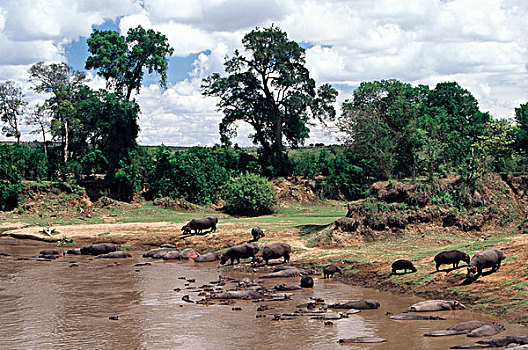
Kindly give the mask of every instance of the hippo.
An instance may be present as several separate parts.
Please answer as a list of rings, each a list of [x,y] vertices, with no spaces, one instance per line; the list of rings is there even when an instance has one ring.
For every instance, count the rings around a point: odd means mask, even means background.
[[[212,262],[220,259],[220,254],[218,253],[208,253],[200,255],[193,260],[196,262]]]
[[[54,256],[63,257],[65,253],[63,249],[53,248],[55,249],[45,249],[39,252],[40,255],[45,256]]]
[[[289,262],[290,255],[291,251],[291,245],[284,243],[274,243],[269,245],[262,248],[255,256],[252,263],[258,264],[264,261],[267,266],[270,259],[277,259],[283,257],[285,263]]]
[[[190,248],[186,248],[180,252],[180,258],[183,259],[188,259],[192,260],[199,256],[199,252],[198,254],[194,249]]]
[[[504,331],[505,331],[505,327],[501,324],[495,322],[491,322],[491,324],[484,325],[471,331],[466,335],[469,337],[483,337],[492,336],[500,333]]]
[[[129,253],[125,251],[115,251],[113,252],[112,252],[104,254],[100,254],[95,257],[97,258],[128,258],[133,256]]]
[[[235,260],[239,263],[241,258],[247,258],[254,257],[257,252],[258,252],[259,248],[255,244],[251,243],[248,243],[240,245],[234,246],[228,249],[221,257],[220,264],[224,265],[230,258],[231,262],[231,265],[233,265]]]
[[[501,250],[496,248],[493,248],[477,253],[471,260],[468,267],[467,279],[476,279],[481,275],[484,268],[492,268],[493,272],[500,270],[501,262],[506,257]]]
[[[265,236],[263,231],[260,227],[256,226],[252,228],[251,232],[252,238],[253,236],[252,242],[257,241],[261,238]]]
[[[312,277],[305,275],[303,275],[300,282],[300,286],[303,288],[313,288],[314,282]]]
[[[470,261],[470,257],[469,255],[458,250],[451,250],[447,251],[444,251],[438,254],[434,258],[436,265],[436,271],[439,271],[439,267],[443,264],[453,264],[453,269],[458,268],[459,262],[464,260],[468,265]]]
[[[323,268],[323,278],[331,278],[336,273],[342,273],[340,268],[335,265],[331,264],[326,266]]]
[[[175,251],[180,251],[176,248],[155,248],[153,249],[152,249],[143,254],[143,257],[150,257],[156,259],[164,258],[163,257],[164,255],[170,252]]]
[[[388,318],[395,320],[444,320],[446,319],[439,316],[427,315],[423,315],[407,313],[399,313],[401,314],[392,315]]]
[[[500,337],[490,338],[482,340],[477,341],[476,343],[479,344],[486,344],[490,346],[488,347],[505,347],[509,345],[510,344],[516,344],[523,345],[528,344],[528,336],[502,336]]]
[[[407,270],[411,270],[411,272],[415,272],[417,271],[413,263],[407,260],[398,260],[392,263],[392,274],[396,274],[396,271],[399,270],[404,270],[404,273],[408,272],[407,271]]]
[[[153,256],[154,257],[160,256],[163,260],[177,260],[181,259],[181,253],[180,251],[176,249],[171,249],[173,250],[158,253]]]
[[[479,321],[466,321],[468,322],[464,322],[456,324],[448,328],[448,330],[463,331],[469,332],[473,330],[481,327],[487,325],[489,325],[493,322]]]
[[[206,229],[211,228],[211,232],[216,232],[216,226],[218,222],[218,218],[215,216],[207,216],[200,218],[195,218],[182,227],[183,234],[191,234],[194,229],[195,234],[201,234],[202,230]]]
[[[116,245],[112,243],[97,243],[99,244],[88,245],[90,246],[85,246],[80,249],[81,254],[84,255],[97,255],[104,254],[116,251]]]
[[[210,298],[215,299],[263,299],[264,295],[255,290],[249,289],[245,289],[247,290],[226,291],[221,293],[216,293]]]
[[[467,309],[464,305],[455,300],[446,301],[442,300],[430,300],[426,301],[420,302],[409,307],[406,311],[409,312],[422,312],[437,311],[450,310],[454,310]]]
[[[318,273],[314,270],[312,269],[306,269],[308,270],[297,268],[289,268],[281,269],[259,277],[264,279],[269,278],[280,278],[297,277],[305,275],[313,275]]]
[[[356,309],[360,310],[365,309],[376,309],[380,307],[380,303],[376,300],[364,299],[360,300],[349,301],[344,303],[338,303],[332,304],[328,306],[329,308],[346,309]]]
[[[425,335],[423,336],[436,337],[448,336],[465,334],[467,333],[467,331],[445,330],[442,330],[438,331],[434,331],[423,334]]]
[[[357,337],[355,338],[348,338],[340,339],[339,338],[338,343],[382,343],[387,341],[387,339],[385,339],[377,337]]]
[[[66,251],[66,254],[71,255],[81,255],[81,253],[80,248],[76,248],[74,249],[70,249]]]
[[[280,284],[272,287],[272,289],[276,290],[277,291],[285,291],[298,290],[302,288],[301,286],[297,285],[292,285]]]

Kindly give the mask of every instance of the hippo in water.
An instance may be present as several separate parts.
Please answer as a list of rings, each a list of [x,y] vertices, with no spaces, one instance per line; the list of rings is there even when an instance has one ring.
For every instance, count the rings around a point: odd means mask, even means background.
[[[392,267],[392,274],[396,274],[396,271],[399,270],[404,270],[404,273],[406,273],[408,269],[409,270],[412,272],[416,272],[417,271],[413,263],[407,260],[398,260],[394,262],[393,263],[391,267]]]
[[[392,315],[388,318],[395,320],[444,320],[446,319],[439,316],[427,315],[423,315],[407,313],[399,313],[401,314]]]
[[[468,267],[467,279],[476,279],[481,275],[484,268],[492,268],[493,272],[500,270],[501,262],[506,257],[501,250],[496,248],[492,248],[487,250],[477,253],[471,260]]]
[[[280,278],[297,277],[307,275],[314,275],[318,273],[315,270],[311,269],[303,269],[292,267],[288,267],[290,268],[276,269],[275,271],[259,277],[264,279],[269,278]]]
[[[208,216],[201,218],[195,218],[182,227],[183,234],[191,234],[194,229],[195,234],[201,234],[204,229],[212,228],[210,232],[216,232],[216,226],[218,222],[218,218],[215,216]]]
[[[331,264],[326,266],[323,268],[323,278],[331,278],[336,273],[342,273],[340,268],[335,265]]]
[[[187,259],[192,260],[199,256],[199,252],[198,254],[194,249],[190,248],[186,248],[180,252],[180,258],[183,259]]]
[[[469,332],[476,329],[486,325],[489,325],[493,322],[479,321],[466,321],[468,322],[464,322],[456,324],[448,328],[448,330],[463,331]]]
[[[108,253],[97,255],[96,258],[128,258],[133,256],[129,253],[125,251],[116,251]]]
[[[104,254],[116,251],[116,245],[112,243],[98,243],[100,244],[95,244],[87,246],[82,247],[80,250],[81,254],[86,255],[97,255]]]
[[[470,261],[470,257],[469,255],[458,250],[451,250],[447,251],[444,251],[438,254],[434,258],[436,265],[436,271],[439,271],[439,267],[443,264],[453,264],[453,269],[457,268],[460,261],[465,261],[468,265]]]
[[[277,259],[283,257],[285,263],[289,262],[290,255],[291,251],[291,245],[284,243],[274,243],[269,245],[262,248],[254,257],[253,262],[257,264],[264,261],[267,266],[270,259]]]
[[[240,259],[245,258],[253,258],[259,249],[255,244],[251,243],[248,243],[240,245],[234,246],[228,249],[221,257],[220,264],[224,265],[228,260],[231,260],[231,265],[233,265],[235,260],[240,264]]]
[[[429,300],[427,301],[419,302],[409,307],[406,311],[409,312],[424,312],[435,311],[454,310],[467,309],[464,305],[455,300],[446,301],[442,300]]]
[[[348,309],[356,309],[360,310],[365,309],[376,309],[380,307],[380,303],[376,300],[364,299],[363,300],[359,300],[349,301],[344,303],[340,303],[332,304],[328,306],[329,308]]]
[[[40,255],[43,256],[52,256],[63,257],[64,255],[65,254],[63,249],[60,249],[56,248],[54,249],[45,249],[39,252]]]
[[[193,260],[196,262],[212,262],[220,259],[220,254],[218,253],[208,253],[200,255]]]
[[[179,252],[180,251],[176,248],[155,248],[150,250],[143,254],[143,257],[150,257],[156,259],[160,259],[164,257],[167,253],[177,251],[175,252]]]
[[[300,286],[303,288],[313,288],[314,282],[312,277],[305,275],[301,278],[300,282]]]
[[[495,322],[491,322],[491,324],[484,325],[471,331],[466,335],[469,337],[483,337],[492,336],[500,333],[504,331],[505,331],[505,327],[501,324]]]

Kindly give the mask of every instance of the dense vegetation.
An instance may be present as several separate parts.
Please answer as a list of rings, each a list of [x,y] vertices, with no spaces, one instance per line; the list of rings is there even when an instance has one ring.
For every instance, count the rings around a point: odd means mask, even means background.
[[[243,41],[248,57],[237,52],[225,61],[227,76],[216,73],[204,80],[203,94],[221,98],[217,108],[225,114],[219,129],[222,145],[209,148],[197,147],[173,152],[166,147],[146,148],[137,145],[139,106],[131,94],[140,89],[144,71],[159,74],[162,87],[166,82],[167,58],[172,52],[165,35],[139,27],[129,30],[127,38],[113,31],[94,31],[88,42],[90,56],[86,63],[86,69],[95,69],[107,82],[107,90],[93,90],[85,84],[85,75],[64,64],[34,64],[28,72],[34,91],[43,94],[45,102],[29,110],[20,89],[12,82],[0,83],[0,114],[5,135],[16,139],[15,144],[0,144],[0,211],[16,208],[22,180],[96,182],[104,195],[129,201],[138,196],[151,200],[162,198],[181,199],[198,204],[217,203],[225,192],[226,207],[241,213],[250,208],[251,214],[269,211],[275,198],[263,195],[267,190],[260,187],[260,176],[299,176],[316,179],[321,197],[355,199],[366,195],[364,185],[378,180],[458,175],[470,186],[485,172],[525,172],[528,158],[528,103],[515,109],[515,120],[497,119],[479,109],[478,102],[471,93],[455,82],[440,83],[433,88],[423,85],[415,86],[395,80],[363,82],[343,104],[337,126],[345,135],[342,145],[301,148],[309,134],[309,118],[334,120],[336,113],[331,105],[338,93],[330,86],[324,85],[317,89],[304,64],[304,50],[274,26],[249,32]],[[259,147],[254,151],[241,149],[231,144],[236,120],[246,121],[254,128],[253,141]],[[44,142],[30,145],[20,143],[19,125],[24,117],[27,124],[36,126],[35,133],[42,135]],[[246,203],[234,198],[244,187],[257,189],[255,195],[241,194]],[[257,203],[258,197],[266,198],[267,203]]]

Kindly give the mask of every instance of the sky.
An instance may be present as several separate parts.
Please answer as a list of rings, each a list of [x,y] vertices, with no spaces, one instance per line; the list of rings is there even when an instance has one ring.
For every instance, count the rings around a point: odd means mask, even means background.
[[[237,49],[242,50],[241,38],[256,27],[279,26],[290,38],[306,48],[306,65],[318,85],[330,82],[339,92],[337,110],[343,101],[352,97],[353,90],[362,82],[385,79],[397,79],[414,85],[425,84],[433,88],[438,82],[455,81],[476,96],[482,111],[488,111],[496,118],[514,118],[514,109],[528,102],[528,0],[338,0],[0,0],[0,81],[13,80],[22,85],[27,99],[32,103],[44,98],[31,91],[27,70],[37,62],[55,63],[64,62],[82,71],[88,55],[86,41],[94,29],[115,30],[125,35],[128,29],[139,25],[159,31],[167,36],[175,54],[169,58],[168,86],[165,90],[159,87],[156,76],[146,77],[140,94],[134,96],[141,107],[139,143],[143,145],[210,146],[219,143],[218,126],[222,117],[216,110],[217,99],[202,96],[200,88],[202,79],[214,72],[223,73],[223,61]],[[325,128],[315,125],[306,143],[337,144],[339,135],[334,127]],[[252,132],[248,125],[240,124],[235,142],[244,147],[251,144],[247,136]],[[91,70],[89,86],[104,89],[104,81]],[[22,125],[22,140],[36,140],[38,136],[30,133],[31,127]],[[12,140],[1,134],[0,141]]]

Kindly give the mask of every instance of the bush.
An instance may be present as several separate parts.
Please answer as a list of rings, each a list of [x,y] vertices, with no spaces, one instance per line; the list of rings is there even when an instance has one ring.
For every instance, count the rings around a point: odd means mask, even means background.
[[[226,202],[225,210],[230,213],[240,215],[255,216],[273,213],[273,207],[277,202],[277,196],[271,184],[263,177],[255,174],[247,173],[231,180],[227,185],[225,189],[224,198]]]

